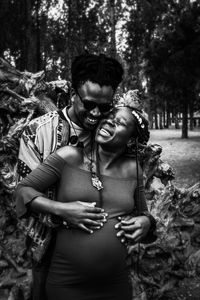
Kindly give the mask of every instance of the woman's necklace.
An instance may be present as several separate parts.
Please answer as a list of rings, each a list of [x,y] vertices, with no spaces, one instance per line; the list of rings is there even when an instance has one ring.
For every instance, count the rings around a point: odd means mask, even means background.
[[[94,151],[93,146],[93,141],[91,141],[90,147],[91,145],[90,154],[91,152],[91,157],[88,156],[86,152],[83,145],[83,150],[84,156],[87,160],[87,162],[84,158],[84,163],[86,167],[90,172],[91,174],[91,178],[92,186],[96,188],[99,192],[102,188],[103,190],[103,186],[101,181],[99,177],[100,172],[99,171],[99,159],[97,153],[98,150]],[[75,135],[74,135],[70,137],[70,141],[72,145],[77,145],[82,144],[79,140],[77,133],[73,124],[70,118],[69,118],[71,126],[73,130]],[[95,158],[97,159],[94,159],[94,155],[95,153]],[[96,161],[96,166],[95,164]]]
[[[98,150],[97,147],[95,151],[93,151],[93,148],[92,151],[91,162],[90,167],[91,165],[90,173],[91,171],[91,178],[92,184],[99,192],[102,188],[103,190],[103,185],[101,180],[100,179],[99,161],[98,153]],[[96,161],[96,172],[94,169],[94,165],[93,165]],[[96,159],[95,160],[94,162],[93,156],[95,152]]]
[[[103,186],[101,181],[97,175],[95,174],[97,173],[91,173],[91,178],[92,184],[98,191],[104,188],[103,187]]]

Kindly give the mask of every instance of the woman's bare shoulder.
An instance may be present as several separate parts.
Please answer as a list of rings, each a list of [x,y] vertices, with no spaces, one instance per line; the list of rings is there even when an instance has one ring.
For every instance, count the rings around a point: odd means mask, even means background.
[[[137,175],[137,166],[136,159],[132,157],[127,156],[126,158],[125,156],[124,163],[124,168],[126,168],[127,172],[127,176],[130,177],[136,177]],[[139,162],[138,164],[138,172],[139,176],[142,176],[143,171],[142,170]]]
[[[82,163],[83,152],[82,148],[75,147],[71,146],[64,146],[57,150],[56,153],[69,164],[74,165],[78,165]]]

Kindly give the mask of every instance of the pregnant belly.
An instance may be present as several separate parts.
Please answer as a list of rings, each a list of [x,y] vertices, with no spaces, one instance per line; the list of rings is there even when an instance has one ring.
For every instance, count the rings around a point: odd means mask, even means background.
[[[125,272],[126,266],[127,249],[116,236],[117,231],[114,227],[118,221],[115,219],[109,219],[102,229],[96,231],[92,234],[86,233],[77,229],[72,229],[68,230],[64,229],[59,231],[57,239],[56,249],[53,260],[53,269],[59,269],[63,276],[65,273],[68,277],[77,277],[86,279],[99,279],[115,275],[116,276]]]

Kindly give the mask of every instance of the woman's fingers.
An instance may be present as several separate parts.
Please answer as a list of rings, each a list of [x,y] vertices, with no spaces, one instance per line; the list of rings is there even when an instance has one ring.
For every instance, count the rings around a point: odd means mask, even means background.
[[[137,230],[133,233],[132,234],[128,234],[121,230],[121,232],[120,230],[117,234],[117,237],[120,238],[121,242],[125,243],[123,242],[127,241],[131,243],[134,243],[132,242],[136,243],[140,241],[143,236],[142,232],[140,231],[142,230]]]
[[[143,235],[141,232],[137,231],[133,234],[124,234],[124,236],[126,239],[127,240],[130,242],[134,242],[136,243],[140,241],[142,239]]]
[[[122,230],[129,233],[129,232],[133,232],[138,229],[142,228],[141,224],[139,223],[133,223],[135,224],[128,225],[124,226],[126,225],[123,225],[119,228]]]
[[[137,228],[136,230],[132,231],[132,229],[129,231],[125,230],[127,231],[121,230],[117,232],[117,236],[122,242],[127,241],[131,243],[135,243],[140,242],[144,235],[144,233],[142,229],[143,228]]]
[[[121,224],[125,225],[129,225],[134,224],[137,220],[137,218],[136,217],[132,217],[130,218],[125,220],[121,220]]]
[[[122,220],[122,217],[118,217],[118,220],[121,222],[118,222],[115,226],[116,230],[117,229],[121,228],[121,226],[125,225],[123,226],[134,224],[136,220],[136,218],[134,217],[125,217],[127,218]]]

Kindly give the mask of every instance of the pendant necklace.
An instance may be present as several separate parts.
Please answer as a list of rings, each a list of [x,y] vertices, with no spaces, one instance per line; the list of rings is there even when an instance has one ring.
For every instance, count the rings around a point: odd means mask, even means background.
[[[97,153],[98,150],[94,151],[93,146],[93,139],[91,139],[91,158],[88,156],[82,144],[79,140],[77,133],[73,124],[70,118],[69,118],[71,126],[75,134],[76,135],[74,135],[70,137],[70,141],[71,145],[75,146],[76,145],[78,146],[80,143],[83,147],[83,151],[84,155],[87,159],[90,162],[88,163],[85,161],[84,163],[91,174],[91,182],[93,187],[99,191],[104,188],[103,187],[102,183],[99,177],[99,159]],[[96,170],[95,172],[94,165],[96,161]],[[94,154],[96,154],[96,160],[94,160]]]
[[[102,188],[103,190],[103,185],[101,180],[100,179],[99,161],[98,152],[97,154],[98,150],[97,148],[94,152],[93,150],[92,148],[92,153],[91,162],[90,167],[91,165],[91,178],[92,184],[99,192]],[[93,168],[93,164],[96,161],[96,173]],[[96,155],[96,159],[94,162],[93,156],[94,153],[96,154],[95,157]]]
[[[92,165],[93,162],[91,162],[91,179],[93,187],[95,187],[97,189],[99,196],[99,207],[103,207],[103,195],[102,191],[103,187],[102,181],[100,179],[100,173],[99,156],[98,147],[96,144],[96,148],[95,151],[92,151],[93,155],[95,152],[95,159],[96,157],[95,163],[96,171],[93,170]]]
[[[73,123],[69,117],[68,115],[68,118],[70,122],[70,127],[73,129],[74,135],[71,135],[69,139],[69,141],[72,146],[76,146],[82,148],[84,147],[82,142],[80,141],[76,130]]]

